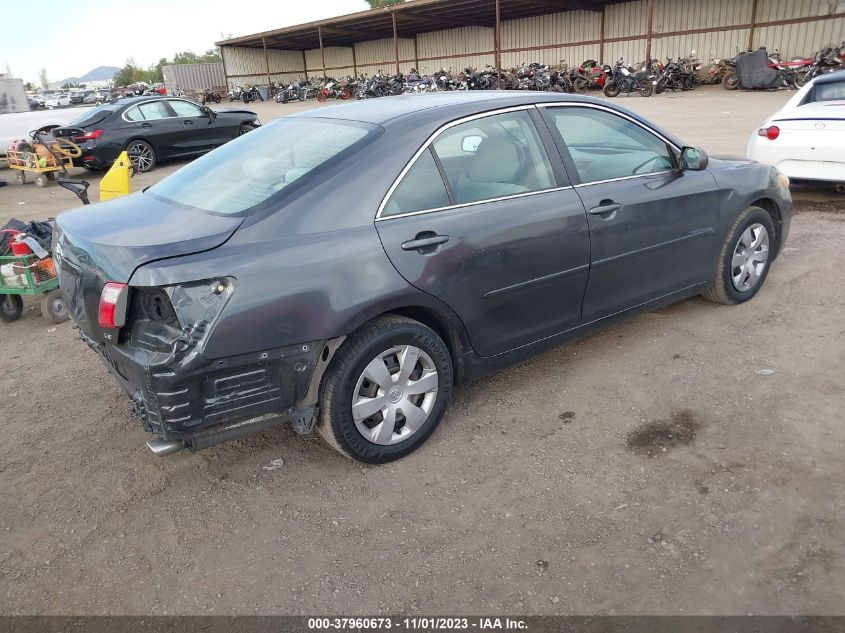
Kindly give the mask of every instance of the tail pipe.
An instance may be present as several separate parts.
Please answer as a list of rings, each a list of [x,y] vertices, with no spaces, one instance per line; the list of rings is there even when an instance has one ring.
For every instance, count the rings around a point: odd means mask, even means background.
[[[186,444],[183,440],[170,441],[166,441],[159,438],[155,438],[146,441],[147,446],[157,457],[163,457],[180,451],[186,448]]]

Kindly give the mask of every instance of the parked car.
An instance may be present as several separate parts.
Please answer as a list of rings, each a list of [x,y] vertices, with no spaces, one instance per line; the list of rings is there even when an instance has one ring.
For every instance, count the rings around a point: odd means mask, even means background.
[[[788,236],[792,207],[787,180],[774,168],[745,161],[715,159],[632,113],[596,99],[555,93],[461,92],[387,98],[314,110],[279,119],[198,159],[140,193],[59,215],[55,254],[70,313],[87,344],[98,353],[128,395],[146,430],[157,436],[147,444],[157,454],[205,447],[289,419],[298,433],[317,429],[332,447],[361,462],[384,463],[406,455],[424,443],[442,419],[454,387],[633,315],[697,294],[728,305],[754,298]],[[339,204],[327,204],[340,191],[355,191]]]
[[[88,105],[93,105],[106,102],[110,100],[110,95],[109,91],[105,90],[100,90],[96,91],[92,91],[86,94],[83,98],[82,103]]]
[[[80,89],[78,90],[71,90],[69,93],[70,100],[73,105],[75,105],[83,103],[84,97],[93,91]]]
[[[750,137],[747,150],[747,158],[776,167],[793,180],[824,181],[838,183],[840,190],[845,191],[845,90],[845,72],[839,72],[819,76],[802,87],[783,108],[766,120]]]
[[[49,109],[64,107],[68,107],[72,105],[70,95],[67,93],[59,93],[48,96],[45,100],[45,107]]]
[[[54,131],[54,135],[72,138],[83,150],[82,157],[73,162],[90,169],[103,169],[109,167],[123,150],[127,150],[131,159],[140,172],[149,171],[160,161],[203,154],[259,126],[260,122],[254,112],[239,109],[213,110],[186,99],[155,97],[131,97],[93,108],[67,126]]]
[[[13,141],[21,139],[30,139],[29,131],[36,130],[48,131],[61,126],[68,125],[71,121],[80,117],[81,108],[79,109],[61,109],[47,110],[41,109],[25,112],[0,114],[0,156],[5,155],[6,150]],[[90,110],[86,107],[84,111]]]

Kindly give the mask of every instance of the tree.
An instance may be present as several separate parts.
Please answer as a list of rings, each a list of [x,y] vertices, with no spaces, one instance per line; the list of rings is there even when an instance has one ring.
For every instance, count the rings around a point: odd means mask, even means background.
[[[7,61],[5,65],[6,73],[7,77],[11,78],[15,77],[14,76],[8,63]]]
[[[404,2],[404,0],[366,0],[370,5],[372,9],[381,8],[392,5],[398,4]]]
[[[26,82],[25,85],[25,90],[28,91],[33,91],[34,89],[34,87],[32,83],[30,82]]]
[[[39,82],[42,89],[46,89],[49,87],[49,83],[46,69],[42,68],[39,72]]]

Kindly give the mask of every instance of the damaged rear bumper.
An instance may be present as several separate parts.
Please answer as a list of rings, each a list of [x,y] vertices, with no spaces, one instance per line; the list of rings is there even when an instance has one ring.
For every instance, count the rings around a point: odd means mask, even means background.
[[[188,354],[177,360],[172,356],[126,345],[100,344],[81,330],[81,338],[97,353],[132,402],[133,415],[142,418],[144,429],[162,440],[148,445],[157,454],[169,454],[184,447],[195,450],[252,433],[290,419],[298,432],[310,432],[315,420],[319,381],[339,342],[335,340],[310,342],[281,348],[217,359],[207,359],[199,353]]]

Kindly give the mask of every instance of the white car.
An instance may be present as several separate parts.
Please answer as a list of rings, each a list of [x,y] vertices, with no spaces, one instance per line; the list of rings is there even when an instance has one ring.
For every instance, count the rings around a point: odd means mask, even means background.
[[[845,71],[818,76],[799,90],[782,109],[765,121],[749,140],[747,154],[749,159],[776,167],[782,173],[793,180],[827,181],[845,185]]]
[[[45,100],[45,107],[49,109],[53,108],[62,107],[66,107],[71,105],[71,100],[70,95],[66,93],[52,95]]]

